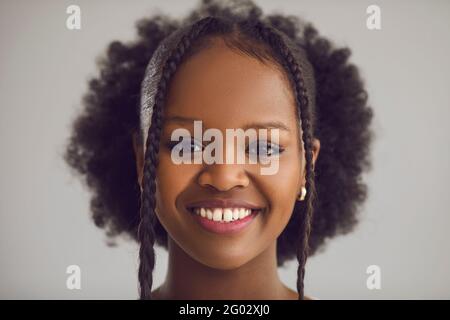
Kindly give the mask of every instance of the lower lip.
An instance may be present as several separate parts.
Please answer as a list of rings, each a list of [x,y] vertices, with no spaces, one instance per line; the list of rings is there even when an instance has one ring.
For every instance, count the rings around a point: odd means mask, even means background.
[[[238,232],[242,230],[248,226],[261,211],[260,209],[256,211],[252,211],[250,215],[244,218],[235,221],[227,222],[214,221],[200,215],[193,213],[195,220],[205,229],[214,233],[221,234],[233,234]]]

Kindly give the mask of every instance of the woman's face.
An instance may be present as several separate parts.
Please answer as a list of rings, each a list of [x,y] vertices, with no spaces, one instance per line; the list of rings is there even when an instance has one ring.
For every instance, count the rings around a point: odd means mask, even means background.
[[[286,226],[291,216],[296,199],[305,183],[304,176],[305,159],[296,118],[294,98],[287,79],[273,63],[264,64],[254,58],[230,49],[220,40],[216,40],[213,45],[197,53],[178,68],[172,80],[165,109],[157,173],[156,211],[159,220],[173,240],[188,254],[199,262],[212,268],[225,269],[237,268],[253,259],[273,244]],[[210,128],[218,129],[223,135],[223,153],[230,152],[230,146],[226,140],[226,129],[237,129],[278,127],[279,135],[278,145],[270,145],[273,153],[269,159],[278,163],[278,169],[273,175],[261,175],[262,163],[249,163],[247,157],[244,164],[232,163],[221,163],[175,164],[172,157],[172,148],[178,141],[173,142],[170,137],[176,128],[186,128],[194,140],[194,120],[201,120],[203,132]],[[203,207],[206,213],[208,207],[243,207],[247,205],[260,208],[246,227],[236,232],[228,233],[217,233],[206,229],[198,223],[197,219],[208,219],[195,214],[193,210]],[[258,149],[255,139],[245,141],[247,154]],[[199,152],[202,142],[192,140],[192,152]],[[319,142],[315,139],[314,162],[318,154]],[[242,204],[230,202],[221,205],[222,201],[242,201]],[[237,153],[238,143],[234,143],[233,150]],[[268,129],[268,142],[272,130]],[[210,208],[213,215],[215,208]]]

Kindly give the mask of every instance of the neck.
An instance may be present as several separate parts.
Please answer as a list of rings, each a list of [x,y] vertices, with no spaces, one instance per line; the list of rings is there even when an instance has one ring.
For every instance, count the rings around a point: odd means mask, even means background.
[[[163,285],[155,291],[155,298],[164,299],[209,300],[236,299],[250,300],[284,299],[291,294],[290,291],[279,279],[276,261],[276,242],[256,257],[247,263],[237,268],[230,270],[224,270],[212,268],[200,263],[192,258],[169,237],[168,241],[169,249],[169,254],[168,269],[165,281]]]

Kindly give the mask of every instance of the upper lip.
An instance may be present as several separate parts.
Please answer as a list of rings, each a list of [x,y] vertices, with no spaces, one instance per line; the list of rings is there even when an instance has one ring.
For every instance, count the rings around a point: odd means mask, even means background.
[[[189,209],[202,207],[209,208],[244,208],[256,210],[257,209],[262,209],[262,207],[254,204],[245,200],[235,199],[209,199],[207,200],[202,200],[189,203],[186,207]]]

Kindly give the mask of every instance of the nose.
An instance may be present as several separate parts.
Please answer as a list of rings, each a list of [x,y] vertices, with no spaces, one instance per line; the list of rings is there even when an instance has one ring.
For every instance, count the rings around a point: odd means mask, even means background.
[[[198,178],[198,182],[201,186],[206,187],[211,187],[219,191],[227,191],[232,189],[235,187],[247,187],[249,184],[249,179],[242,165],[236,164],[212,164],[207,166],[201,173]]]

